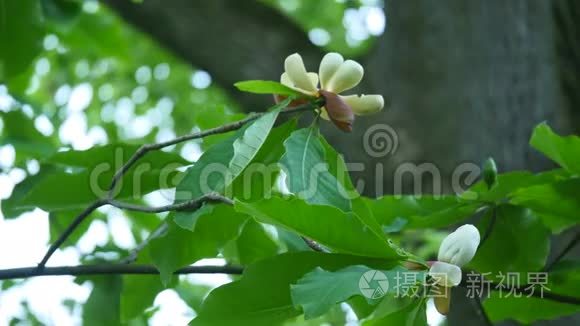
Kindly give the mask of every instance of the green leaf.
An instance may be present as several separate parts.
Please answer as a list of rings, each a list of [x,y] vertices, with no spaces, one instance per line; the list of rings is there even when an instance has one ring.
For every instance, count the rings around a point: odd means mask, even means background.
[[[279,255],[256,263],[246,268],[241,279],[213,290],[203,304],[197,316],[189,325],[275,325],[301,314],[300,310],[292,304],[290,292],[290,284],[295,283],[301,276],[317,267],[330,271],[338,270],[347,266],[360,264],[365,265],[378,269],[390,269],[395,265],[391,262],[355,256],[336,254],[329,254],[314,252],[300,252]]]
[[[73,151],[59,152],[46,159],[48,163],[73,168],[71,173],[56,169],[50,171],[41,170],[39,174],[45,176],[30,186],[28,194],[12,205],[15,207],[25,209],[38,207],[48,211],[73,210],[82,209],[99,198],[103,198],[107,193],[114,174],[131,156],[139,147],[134,145],[118,144],[92,148],[84,151]],[[149,153],[129,169],[118,184],[116,199],[137,199],[150,192],[161,189],[174,187],[181,174],[177,169],[189,163],[176,154],[162,152]],[[59,186],[59,191],[54,191],[55,185]]]
[[[284,148],[283,143],[294,130],[296,126],[296,121],[294,119],[286,123],[271,130],[266,140],[262,145],[252,160],[239,176],[233,182],[229,190],[233,195],[233,197],[248,201],[258,200],[272,196],[273,188],[280,170],[278,164],[280,159],[284,153]]]
[[[4,218],[9,219],[15,218],[19,216],[23,213],[34,209],[34,207],[24,208],[20,207],[20,201],[24,199],[28,194],[41,180],[54,171],[54,168],[50,166],[43,166],[40,171],[40,172],[34,175],[30,175],[15,186],[10,197],[7,199],[0,201],[2,211]]]
[[[385,239],[375,234],[353,213],[346,213],[332,206],[313,206],[298,198],[293,197],[287,198],[274,197],[260,201],[249,203],[235,200],[235,210],[252,216],[261,222],[280,226],[312,239],[328,247],[341,252],[390,259],[402,259],[395,249],[391,247]]]
[[[25,158],[28,159],[32,158],[41,159],[53,153],[56,149],[56,147],[51,139],[41,134],[36,128],[32,119],[28,118],[22,111],[12,111],[8,112],[0,112],[3,122],[3,128],[0,137],[0,144],[10,144],[15,147],[17,156],[16,161],[20,161]]]
[[[536,212],[542,220],[554,233],[558,233],[567,228],[576,225],[580,222],[580,197],[578,192],[580,188],[580,178],[568,179],[570,180],[558,181],[553,183],[529,187],[520,189],[514,193],[511,199],[511,203],[529,208]]]
[[[472,215],[483,205],[478,203],[471,203],[462,201],[454,196],[409,196],[386,196],[376,199],[365,199],[378,222],[383,226],[390,227],[396,222],[402,223],[401,219],[405,219],[409,223],[404,227],[409,229],[418,228],[433,228],[444,227],[462,220]]]
[[[122,279],[120,275],[109,275],[105,276],[97,276],[89,278],[93,284],[93,289],[83,308],[83,325],[95,326],[108,325],[120,325],[120,294],[122,287]]]
[[[63,24],[67,24],[73,20],[81,13],[82,9],[82,5],[81,1],[77,0],[41,0],[42,8],[45,16],[53,21]]]
[[[121,316],[121,322],[126,323],[137,317],[141,316],[145,310],[153,305],[155,297],[163,290],[163,286],[159,279],[159,277],[155,275],[130,275],[126,276],[123,276],[123,288],[121,294],[120,306]]]
[[[277,163],[284,152],[282,143],[295,127],[297,121],[293,120],[271,130],[268,136],[246,168],[242,171],[225,192],[231,194],[235,197],[247,200],[255,200],[270,196],[272,187],[275,182],[278,171]],[[178,186],[176,192],[176,202],[197,198],[212,190],[222,192],[231,177],[226,176],[231,173],[226,168],[233,159],[234,154],[233,145],[240,136],[235,136],[208,149],[192,167],[187,170],[186,175]],[[174,219],[178,225],[193,231],[196,219],[207,212],[203,208],[193,213],[185,212],[174,212]],[[213,170],[217,173],[207,174]],[[208,208],[213,205],[203,205]]]
[[[289,190],[310,203],[316,205],[328,205],[337,207],[344,211],[351,211],[351,204],[347,192],[344,187],[329,171],[329,165],[326,160],[324,146],[321,141],[318,129],[312,127],[298,130],[294,132],[284,143],[286,151],[280,162],[287,174],[287,183]]]
[[[288,252],[307,251],[312,251],[313,249],[307,245],[301,237],[295,233],[286,229],[282,227],[276,227],[277,232],[279,241],[285,245]]]
[[[182,228],[169,221],[169,230],[165,236],[152,240],[149,246],[149,255],[153,263],[160,272],[163,283],[167,285],[174,271],[191,264],[198,260],[203,258],[216,257],[219,252],[227,242],[233,239],[238,235],[241,228],[247,217],[241,214],[234,212],[232,206],[222,205],[214,205],[211,214],[202,215],[197,222],[193,232]]]
[[[553,132],[551,128],[546,124],[542,123],[535,128],[530,141],[530,145],[567,170],[576,174],[580,173],[580,137],[576,136],[572,136],[562,137]]]
[[[242,135],[233,144],[234,154],[229,164],[229,169],[231,173],[232,180],[239,176],[242,172],[254,158],[266,140],[277,118],[281,108],[277,108],[258,119],[247,128]],[[283,107],[287,105],[289,101],[285,101]]]
[[[561,179],[569,177],[569,173],[561,169],[535,174],[525,171],[518,171],[505,173],[497,176],[496,182],[490,190],[483,181],[478,182],[467,191],[463,193],[460,197],[468,201],[474,201],[482,203],[495,203],[500,204],[514,192],[521,188],[529,187],[535,185],[550,183]]]
[[[483,305],[487,314],[492,321],[513,320],[528,324],[538,320],[548,320],[574,314],[580,312],[580,306],[576,305],[563,303],[551,300],[539,298],[522,296],[523,297],[506,296],[506,292],[493,291],[488,299],[484,301]],[[549,289],[543,289],[552,293],[580,298],[580,265],[576,262],[572,263],[563,261],[553,266],[547,278],[548,283],[543,285]],[[534,291],[538,294],[539,290],[538,285]]]
[[[424,281],[426,276],[425,272],[412,272],[401,268],[397,268],[387,271],[377,271],[366,266],[359,265],[355,265],[333,272],[327,271],[318,267],[306,274],[295,283],[291,285],[291,295],[294,305],[302,307],[305,315],[305,319],[310,319],[323,315],[334,305],[357,295],[359,296],[363,295],[360,284],[362,278],[367,281],[368,288],[363,288],[366,290],[375,291],[368,294],[375,295],[376,293],[376,298],[381,298],[388,292],[395,293],[399,289],[412,286],[417,282]],[[411,280],[412,283],[404,284],[405,280]],[[406,276],[414,273],[414,277]]]
[[[25,71],[42,49],[42,42],[44,34],[44,24],[39,1],[33,0],[22,0],[18,1],[2,0],[0,3],[0,44],[2,44],[2,51],[0,51],[0,83]]]
[[[58,164],[70,167],[75,167],[89,169],[95,169],[101,167],[117,170],[123,166],[140,147],[140,145],[125,144],[119,143],[117,144],[109,144],[102,146],[96,146],[87,150],[79,151],[75,150],[61,151],[46,159],[46,163]],[[168,167],[174,166],[174,168],[192,164],[176,154],[163,151],[151,151],[137,161],[129,171],[137,170],[146,171],[162,170]]]
[[[234,84],[240,91],[259,94],[274,94],[290,96],[296,96],[305,97],[305,95],[294,90],[278,82],[273,81],[261,80],[250,80],[246,81],[241,81]]]
[[[234,154],[233,148],[233,144],[243,131],[238,131],[235,135],[221,142],[215,144],[205,151],[194,165],[187,169],[184,176],[176,188],[175,195],[175,202],[177,203],[195,199],[213,191],[222,192],[226,184],[227,168]],[[208,208],[203,208],[192,213],[184,211],[173,213],[173,218],[177,224],[187,229],[193,230],[196,224],[196,220],[206,213]],[[204,207],[210,207],[213,205],[204,205]]]
[[[85,171],[77,173],[55,172],[48,175],[38,182],[26,196],[17,204],[17,208],[28,209],[38,207],[47,211],[56,211],[82,209],[99,198],[106,195],[114,173],[112,169]],[[167,175],[158,170],[144,173],[128,173],[122,180],[123,187],[117,194],[116,199],[134,199],[139,198],[148,193],[160,189],[174,187],[172,180],[165,180],[162,176]],[[57,184],[59,191],[54,191]],[[176,176],[180,175],[175,171]]]
[[[498,278],[500,273],[505,274],[509,272],[520,274],[520,279],[525,279],[527,273],[541,270],[544,266],[549,253],[550,241],[550,234],[539,218],[528,209],[507,204],[496,207],[496,219],[488,238],[479,248],[473,260],[469,266],[481,273],[491,273],[485,277],[493,280]],[[489,211],[479,226],[480,234],[485,234],[491,220],[491,211]]]
[[[276,255],[278,251],[278,247],[275,241],[268,234],[262,225],[252,219],[248,219],[243,228],[239,236],[235,241],[238,253],[239,261],[242,265],[247,265],[262,259]]]
[[[397,309],[392,313],[388,314],[384,317],[367,320],[361,325],[368,326],[393,325],[418,326],[427,326],[426,303],[426,299],[418,299],[401,309]]]
[[[319,137],[320,141],[324,149],[325,155],[325,159],[328,164],[328,170],[331,175],[334,176],[347,192],[349,198],[351,198],[352,211],[360,218],[362,222],[374,232],[378,237],[383,237],[383,233],[380,225],[377,221],[367,202],[364,199],[358,192],[353,185],[345,162],[342,155],[337,152],[326,140],[324,137]]]
[[[187,305],[197,312],[200,308],[205,297],[211,290],[213,288],[207,285],[199,284],[195,284],[188,282],[182,279],[174,289],[178,294],[182,300],[186,302]]]

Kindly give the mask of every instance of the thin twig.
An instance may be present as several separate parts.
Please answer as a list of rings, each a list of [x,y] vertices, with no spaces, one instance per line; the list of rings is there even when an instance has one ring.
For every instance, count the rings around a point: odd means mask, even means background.
[[[52,276],[71,275],[75,276],[84,275],[93,275],[146,274],[160,274],[155,266],[149,265],[108,264],[99,264],[97,265],[65,266],[55,267],[46,267],[42,269],[38,269],[38,267],[29,267],[0,270],[0,280],[26,278],[38,276]],[[177,274],[242,274],[244,268],[240,266],[229,266],[189,266],[178,270],[173,273]]]
[[[210,193],[196,199],[176,204],[154,207],[150,207],[125,203],[111,199],[99,200],[94,203],[79,215],[75,219],[51,246],[39,264],[37,268],[41,269],[45,268],[46,263],[54,253],[66,240],[72,233],[84,220],[88,216],[95,210],[100,207],[106,205],[110,205],[122,209],[133,211],[137,211],[149,213],[157,213],[170,211],[191,210],[198,210],[204,202],[220,202],[232,205],[233,201],[216,193]]]
[[[53,254],[68,238],[74,231],[84,220],[88,216],[94,211],[98,208],[106,204],[106,201],[101,200],[97,200],[77,216],[73,221],[58,238],[49,248],[39,264],[38,265],[37,269],[41,270],[44,269],[47,262]]]
[[[572,249],[580,242],[580,233],[577,233],[576,235],[562,251],[549,263],[544,267],[543,271],[548,271],[558,262]]]
[[[127,171],[141,158],[151,151],[157,150],[191,140],[206,137],[212,135],[225,133],[237,130],[244,126],[244,125],[257,119],[267,112],[263,112],[261,113],[252,113],[247,117],[241,120],[214,128],[181,136],[174,139],[163,142],[151,144],[142,145],[132,156],[114,175],[108,192],[108,198],[112,199],[115,194],[116,187],[119,182]],[[316,107],[312,104],[308,103],[303,105],[297,106],[283,111],[279,114],[290,114],[312,110]]]
[[[140,252],[154,239],[159,238],[167,232],[169,225],[167,221],[163,221],[146,239],[131,250],[128,256],[122,259],[119,263],[124,264],[130,264],[136,261]]]
[[[493,322],[489,319],[489,317],[485,311],[483,307],[482,302],[480,298],[476,296],[474,299],[475,299],[476,308],[478,311],[481,318],[485,324],[489,326],[493,326]]]
[[[47,262],[58,248],[63,244],[74,231],[84,220],[89,215],[98,208],[106,204],[117,205],[124,209],[155,213],[176,209],[188,209],[192,205],[197,204],[192,202],[186,202],[178,204],[155,208],[150,208],[114,201],[115,190],[117,185],[124,175],[136,162],[150,151],[160,149],[190,140],[201,138],[212,135],[225,133],[239,129],[246,124],[255,120],[266,113],[253,113],[244,119],[215,128],[178,137],[174,139],[163,142],[141,146],[132,156],[115,174],[112,179],[107,195],[107,199],[99,199],[92,204],[80,214],[76,218],[49,248],[36,269],[43,270]],[[309,103],[284,110],[280,114],[291,114],[313,110],[320,104],[311,104]]]
[[[172,211],[195,210],[199,209],[203,203],[210,202],[219,202],[224,203],[229,205],[233,205],[233,201],[217,193],[210,193],[202,196],[196,199],[174,204],[156,207],[150,207],[146,206],[127,203],[122,202],[112,199],[107,200],[106,203],[118,208],[123,209],[130,211],[136,211],[148,213],[158,213]]]
[[[482,238],[478,247],[478,249],[482,247],[484,243],[488,240],[495,225],[497,217],[497,209],[496,207],[492,207],[492,214],[490,223],[487,228],[485,233],[482,237]]]

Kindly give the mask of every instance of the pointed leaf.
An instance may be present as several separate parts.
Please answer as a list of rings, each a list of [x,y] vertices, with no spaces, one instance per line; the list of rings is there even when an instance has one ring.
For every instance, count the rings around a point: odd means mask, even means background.
[[[295,282],[303,275],[318,266],[329,271],[337,270],[350,265],[362,264],[377,269],[390,269],[395,265],[391,262],[355,256],[336,254],[329,254],[314,252],[299,252],[282,254],[256,263],[246,268],[241,279],[218,288],[212,291],[204,302],[196,318],[189,324],[194,326],[205,325],[276,325],[301,314],[299,309],[293,305],[290,294],[290,284]]]
[[[251,93],[262,94],[274,94],[290,96],[304,96],[304,95],[278,82],[265,80],[249,80],[247,81],[241,81],[234,84],[235,87],[242,91]]]
[[[289,190],[313,205],[328,205],[337,207],[344,211],[351,211],[351,204],[347,192],[344,187],[329,171],[329,165],[326,161],[325,150],[320,138],[318,129],[310,127],[295,131],[284,143],[286,152],[281,160],[282,165],[287,174],[287,183]]]
[[[328,247],[341,252],[353,254],[391,259],[402,259],[383,237],[378,236],[362,223],[354,213],[346,213],[334,207],[322,205],[310,205],[298,198],[293,197],[287,198],[273,197],[261,201],[249,203],[236,200],[235,205],[236,211],[252,216],[261,222],[281,226],[310,238]]]
[[[291,294],[294,305],[302,307],[305,315],[305,319],[314,318],[324,314],[334,305],[338,303],[343,302],[354,296],[361,296],[370,294],[379,289],[382,291],[380,297],[389,292],[396,293],[399,289],[412,287],[417,282],[421,282],[425,281],[426,273],[422,272],[409,271],[402,268],[397,268],[387,271],[384,270],[378,271],[363,265],[354,265],[337,271],[331,272],[324,270],[319,267],[306,274],[295,283],[291,285]],[[367,283],[368,287],[361,289],[361,278]],[[363,290],[370,290],[369,293],[362,293]],[[410,283],[403,283],[408,280]],[[370,274],[371,278],[367,279]]]
[[[580,137],[576,136],[569,136],[565,137],[557,135],[547,124],[543,123],[535,127],[530,141],[530,145],[567,170],[576,174],[580,173]]]

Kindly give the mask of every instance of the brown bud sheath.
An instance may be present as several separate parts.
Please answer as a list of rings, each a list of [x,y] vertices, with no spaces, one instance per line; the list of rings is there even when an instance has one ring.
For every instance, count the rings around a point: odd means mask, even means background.
[[[434,285],[435,290],[437,295],[434,296],[434,304],[438,312],[443,315],[447,315],[449,311],[450,307],[451,295],[451,289],[447,287],[439,285]]]
[[[325,107],[329,117],[334,124],[341,130],[347,132],[352,132],[352,125],[354,121],[354,114],[352,108],[341,99],[337,94],[323,90],[319,90],[319,93],[324,97],[325,101]]]

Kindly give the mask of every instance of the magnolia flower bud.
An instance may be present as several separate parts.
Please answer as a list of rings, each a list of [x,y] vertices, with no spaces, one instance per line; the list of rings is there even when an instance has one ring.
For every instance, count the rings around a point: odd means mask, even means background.
[[[474,257],[480,241],[480,235],[477,228],[470,224],[467,224],[460,227],[454,232],[448,235],[442,242],[438,254],[438,261],[447,262],[461,267],[468,263]]]
[[[435,280],[435,284],[441,285],[447,287],[456,286],[461,283],[462,276],[462,272],[460,268],[456,265],[438,261],[434,262],[429,271],[429,275]]]

